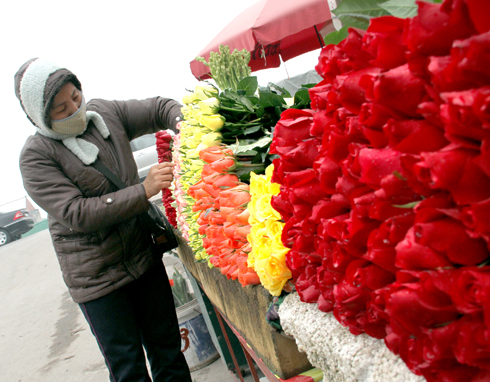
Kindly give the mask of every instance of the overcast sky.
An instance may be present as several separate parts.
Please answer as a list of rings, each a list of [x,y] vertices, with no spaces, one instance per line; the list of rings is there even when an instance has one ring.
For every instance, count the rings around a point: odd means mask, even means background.
[[[189,63],[229,22],[246,8],[254,4],[257,0],[189,0],[185,1],[141,0],[136,1],[90,0],[71,2],[65,0],[3,1],[0,7],[0,33],[2,42],[0,68],[0,105],[3,133],[0,139],[0,211],[25,207],[25,195],[18,164],[19,154],[27,137],[35,132],[34,128],[25,116],[14,93],[14,74],[23,63],[34,57],[43,57],[64,66],[74,72],[81,82],[87,102],[92,98],[117,99],[140,99],[157,96],[163,96],[181,101],[187,89],[191,89],[199,83],[191,74]],[[292,76],[314,69],[320,51],[316,51],[286,62],[287,73]],[[286,69],[268,69],[252,74],[257,76],[261,85],[287,78]]]

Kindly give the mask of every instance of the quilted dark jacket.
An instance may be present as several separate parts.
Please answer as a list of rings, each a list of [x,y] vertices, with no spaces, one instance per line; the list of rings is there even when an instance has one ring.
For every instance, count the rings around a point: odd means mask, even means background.
[[[129,187],[118,191],[115,186],[92,166],[86,166],[59,141],[37,134],[28,138],[20,155],[20,166],[25,188],[31,198],[48,213],[49,228],[64,280],[74,301],[78,303],[86,302],[103,296],[125,285],[139,277],[157,261],[151,250],[150,238],[141,221],[141,214],[147,213],[149,205],[144,188],[139,181],[137,169],[130,147],[130,141],[139,136],[169,128],[175,130],[176,117],[180,115],[180,105],[173,100],[157,97],[144,100],[117,101],[93,100],[87,104],[87,110],[94,110],[102,116],[110,132],[110,137],[105,140],[91,121],[82,138],[97,145],[99,149],[98,159],[122,179]]]

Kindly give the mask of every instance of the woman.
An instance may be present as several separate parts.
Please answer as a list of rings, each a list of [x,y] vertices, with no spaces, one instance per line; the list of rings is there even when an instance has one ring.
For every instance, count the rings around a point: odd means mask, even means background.
[[[23,65],[15,76],[15,90],[24,111],[37,130],[36,134],[27,139],[20,156],[20,167],[25,188],[30,197],[48,213],[49,228],[64,280],[74,301],[78,303],[97,341],[108,367],[111,381],[191,381],[189,370],[181,350],[181,340],[171,291],[160,254],[154,253],[148,232],[144,228],[141,218],[149,209],[148,199],[171,184],[173,165],[164,163],[153,166],[144,182],[140,184],[136,165],[131,152],[130,141],[142,135],[165,129],[175,130],[181,115],[181,105],[172,100],[159,97],[144,100],[110,101],[95,99],[86,104],[79,81],[73,72],[43,59],[32,59]],[[100,161],[122,180],[128,187],[120,190],[90,164]],[[151,368],[152,380],[148,375],[143,347],[146,351]]]

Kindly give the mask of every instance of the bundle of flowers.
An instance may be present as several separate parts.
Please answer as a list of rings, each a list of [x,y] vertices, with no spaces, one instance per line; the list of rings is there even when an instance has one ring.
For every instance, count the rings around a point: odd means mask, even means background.
[[[158,156],[158,161],[159,163],[172,161],[172,153],[171,149],[172,137],[167,131],[160,131],[155,134],[156,138],[156,144]],[[165,214],[170,224],[176,228],[177,228],[177,217],[175,207],[173,206],[174,200],[170,187],[162,190],[162,200],[165,210]]]
[[[215,114],[220,103],[214,96],[218,92],[213,86],[196,86],[195,91],[183,98],[184,106],[182,110],[184,121],[180,123],[180,139],[173,151],[173,157],[178,166],[175,173],[177,201],[179,212],[180,229],[198,258],[204,253],[202,246],[202,240],[198,232],[198,226],[197,222],[198,214],[192,211],[193,200],[187,193],[188,188],[200,180],[200,174],[205,163],[199,158],[199,152],[205,148],[219,145],[221,141],[221,135],[219,131],[223,124],[221,117]]]
[[[177,225],[181,232],[183,237],[187,240],[189,240],[188,234],[189,228],[186,218],[185,208],[187,207],[186,196],[182,182],[181,175],[183,171],[182,162],[182,157],[180,154],[180,133],[174,136],[172,151],[173,162],[175,166],[174,169],[174,193],[177,217]]]
[[[248,217],[247,205],[250,200],[249,186],[241,182],[235,174],[228,172],[236,165],[232,150],[221,147],[212,147],[200,151],[200,158],[207,163],[203,168],[200,181],[189,188],[188,194],[194,198],[195,202],[192,208],[194,212],[200,212],[197,221],[199,225],[199,232],[203,237],[203,245],[210,263],[217,268],[230,279],[238,280],[243,286],[260,283],[254,270],[248,267],[247,259],[250,248],[247,238],[250,228]]]
[[[260,283],[274,296],[280,296],[285,284],[291,277],[291,273],[286,264],[286,253],[290,250],[282,245],[281,236],[284,224],[280,215],[271,205],[271,198],[279,193],[279,185],[271,182],[273,168],[273,164],[267,167],[264,175],[251,174],[250,185],[250,195],[251,199],[248,205],[249,221],[251,227],[250,232],[247,238],[251,246],[251,250],[248,256],[248,265],[257,272],[260,279]]]
[[[272,198],[272,204],[286,222],[282,235],[283,244],[290,249],[286,257],[302,301],[318,303],[319,310],[330,312],[354,334],[365,333],[384,340],[390,350],[401,357],[412,371],[430,381],[481,381],[490,379],[490,268],[487,264],[490,256],[490,105],[490,23],[482,11],[488,4],[482,0],[448,0],[441,4],[418,1],[418,15],[408,20],[389,16],[372,19],[367,32],[350,28],[347,38],[338,45],[330,45],[322,50],[316,70],[325,79],[310,91],[312,110],[285,110],[275,129],[271,152],[278,154],[272,179],[281,185],[281,192]]]
[[[220,52],[211,55],[208,65],[212,68],[213,78],[222,91],[210,86],[197,88],[183,99],[185,106],[182,110],[185,119],[181,129],[181,139],[174,153],[179,170],[176,177],[178,210],[181,229],[187,232],[185,236],[199,261],[206,261],[232,279],[237,279],[243,285],[261,283],[256,272],[247,261],[252,248],[247,239],[250,229],[247,206],[250,199],[249,186],[252,170],[255,176],[263,173],[272,160],[268,150],[272,141],[272,131],[281,114],[287,107],[284,97],[291,97],[283,88],[258,87],[257,77],[249,77],[250,71],[246,65],[248,58],[246,52],[230,52],[228,47],[220,46]],[[270,220],[267,224],[268,230],[274,230],[274,256],[267,256],[264,251],[257,257],[256,266],[261,273],[264,283],[276,293],[280,293],[284,284],[291,276],[284,264],[285,247],[279,246],[280,222]],[[309,105],[308,90],[304,88],[295,99],[295,107]],[[220,70],[223,62],[228,63],[225,71]]]

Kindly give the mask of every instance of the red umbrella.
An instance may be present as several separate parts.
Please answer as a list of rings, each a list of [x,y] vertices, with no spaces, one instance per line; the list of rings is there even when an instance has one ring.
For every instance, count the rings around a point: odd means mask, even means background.
[[[285,61],[305,53],[322,47],[322,38],[319,32],[327,24],[331,24],[331,15],[327,0],[260,0],[240,14],[219,33],[197,56],[204,57],[208,62],[210,52],[218,52],[220,45],[228,45],[231,51],[245,49],[252,53],[249,65],[253,71],[280,66],[280,57]],[[209,78],[210,68],[194,59],[190,64],[193,75],[198,79]]]

